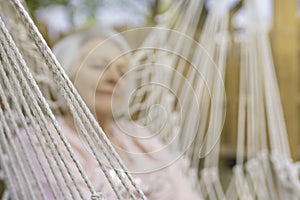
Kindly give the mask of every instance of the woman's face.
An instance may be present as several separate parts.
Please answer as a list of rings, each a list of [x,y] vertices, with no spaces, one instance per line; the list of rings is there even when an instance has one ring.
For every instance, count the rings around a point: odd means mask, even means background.
[[[101,38],[95,38],[87,41],[83,46],[81,61],[80,65],[77,69],[75,77],[72,78],[75,86],[83,99],[92,112],[98,117],[112,117],[112,106],[117,107],[121,105],[124,99],[126,88],[126,81],[124,77],[121,77],[128,71],[128,61],[122,54],[120,49],[113,41],[105,41]]]

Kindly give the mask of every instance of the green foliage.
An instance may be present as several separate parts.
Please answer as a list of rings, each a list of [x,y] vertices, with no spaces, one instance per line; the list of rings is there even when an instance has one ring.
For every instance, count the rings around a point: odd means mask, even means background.
[[[60,5],[67,5],[69,4],[69,0],[25,0],[26,3],[31,13],[32,13],[36,10],[40,8],[55,4]]]
[[[42,8],[53,5],[59,5],[64,6],[67,13],[69,17],[70,24],[75,24],[74,19],[79,15],[83,20],[85,25],[88,24],[93,24],[96,20],[97,11],[101,7],[109,5],[119,6],[124,7],[128,6],[133,6],[133,9],[138,9],[132,1],[141,1],[139,0],[80,0],[76,1],[76,5],[70,0],[25,0],[30,13],[33,17],[35,15],[35,11]],[[149,8],[148,12],[143,13],[148,21],[153,21],[156,15],[160,13],[160,8],[159,3],[160,5],[161,0],[149,0],[148,4]],[[143,1],[146,2],[148,1]]]

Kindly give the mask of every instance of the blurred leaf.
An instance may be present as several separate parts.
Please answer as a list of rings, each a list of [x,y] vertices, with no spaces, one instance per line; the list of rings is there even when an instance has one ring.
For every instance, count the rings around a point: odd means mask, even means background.
[[[34,11],[42,7],[44,7],[55,4],[62,5],[68,5],[69,1],[70,0],[25,0],[26,3],[31,13],[34,13]]]

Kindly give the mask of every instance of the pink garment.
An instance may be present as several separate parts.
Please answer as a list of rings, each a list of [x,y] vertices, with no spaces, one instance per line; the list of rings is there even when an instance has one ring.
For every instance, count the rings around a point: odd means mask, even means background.
[[[113,145],[137,183],[149,200],[191,200],[200,199],[200,196],[193,190],[191,185],[179,167],[178,161],[176,161],[176,157],[172,157],[160,142],[146,130],[142,127],[132,122],[124,120],[120,120],[110,126],[109,131],[114,136]],[[50,155],[50,162],[54,164],[53,169],[57,177],[53,174],[45,156],[42,151],[42,147],[36,136],[32,137],[35,148],[31,147],[29,138],[23,131],[21,136],[30,158],[32,159],[34,168],[46,199],[55,199],[55,195],[59,199],[90,199],[91,195],[90,191],[77,169],[62,142],[55,136],[58,142],[59,150],[65,157],[65,162],[69,165],[69,169],[74,177],[73,181],[65,168],[60,170],[48,147],[46,155]],[[58,122],[66,138],[96,191],[101,192],[105,199],[117,199],[98,163],[89,149],[84,137],[76,133],[66,125],[63,119],[58,119]],[[30,171],[29,165],[24,161],[23,163],[27,173],[31,188],[37,196],[37,199],[42,199],[42,195],[38,191],[38,185],[35,181]],[[67,175],[67,179],[71,185],[69,189],[63,178],[61,171],[64,171]],[[41,162],[45,166],[41,167],[34,153],[35,149],[41,158]],[[82,192],[83,197],[79,195],[74,184],[74,180]],[[107,167],[108,171],[115,181],[115,175],[114,171]],[[25,183],[25,180],[20,179],[13,184],[18,187],[18,182]],[[18,194],[21,200],[21,190],[18,188]],[[25,194],[29,196],[29,191],[25,189]],[[118,190],[123,187],[117,184]],[[16,141],[16,145],[20,146],[19,142]],[[55,180],[58,178],[61,185]],[[46,176],[43,172],[43,168],[46,173]],[[25,156],[21,156],[23,161]],[[65,163],[58,161],[63,165]],[[21,173],[18,169],[17,173]],[[52,191],[50,186],[52,184]]]

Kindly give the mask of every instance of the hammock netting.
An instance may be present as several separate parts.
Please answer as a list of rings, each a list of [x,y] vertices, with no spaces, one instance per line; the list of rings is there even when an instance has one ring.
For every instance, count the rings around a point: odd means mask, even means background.
[[[231,1],[221,0],[213,4],[206,17],[202,29],[198,28],[205,0],[180,0],[173,3],[166,13],[158,16],[156,27],[144,29],[148,34],[143,43],[135,47],[129,52],[136,79],[128,104],[125,116],[142,124],[159,138],[173,154],[172,160],[181,159],[186,173],[193,185],[199,192],[202,199],[300,199],[299,164],[292,162],[285,127],[267,29],[257,8],[258,1],[251,0],[243,1],[243,6],[247,12],[246,27],[236,40],[232,41],[233,36],[229,32],[229,16]],[[117,199],[147,199],[85,104],[44,40],[20,2],[16,0],[8,1],[0,0],[0,79],[0,156],[1,178],[5,183],[6,188],[2,199],[19,199],[18,195],[32,199],[47,199],[32,162],[37,162],[46,180],[55,179],[57,185],[50,188],[55,199],[59,199],[56,191],[60,188],[67,188],[60,193],[66,199],[86,199],[71,170],[75,168],[89,190],[91,199],[102,199],[102,193],[97,192],[57,122],[57,117],[62,110],[62,105],[67,105],[90,151],[97,161],[115,194]],[[226,115],[226,98],[224,82],[228,52],[233,41],[240,49],[240,74],[236,161],[229,184],[225,186],[220,179],[220,138]],[[33,161],[23,142],[29,142],[36,157]],[[35,140],[42,146],[42,155],[36,153]],[[34,190],[29,186],[33,179],[38,188]],[[28,141],[24,141],[20,133],[26,134]],[[72,166],[65,160],[72,159]],[[124,35],[132,33],[125,30]]]

